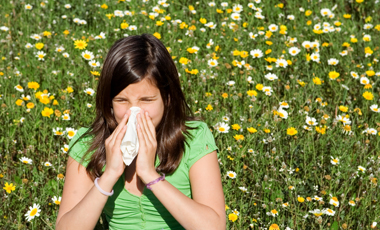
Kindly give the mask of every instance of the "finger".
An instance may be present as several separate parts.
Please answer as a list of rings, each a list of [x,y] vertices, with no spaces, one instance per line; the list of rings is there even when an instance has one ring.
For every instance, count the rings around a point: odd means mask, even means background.
[[[146,136],[144,137],[151,142],[153,138],[152,137],[151,132],[150,132],[146,116],[147,116],[146,113],[148,112],[143,111],[143,113],[141,115],[141,119],[142,127],[144,132],[142,133]]]
[[[144,135],[142,133],[142,129],[140,124],[138,123],[140,123],[138,120],[137,129],[137,133],[139,141],[140,148],[141,150],[141,146],[146,146],[146,143]],[[138,113],[137,117],[137,119],[139,115]]]
[[[155,141],[156,139],[156,132],[155,127],[153,123],[151,117],[150,119],[149,114],[146,114],[147,122],[149,128],[150,134],[151,132],[151,136]]]
[[[120,132],[124,127],[125,125],[126,127],[126,123],[130,115],[130,111],[128,111],[124,116],[120,123],[119,123],[117,127],[114,131],[111,136],[112,136],[111,139],[110,143],[113,145],[115,144],[116,139]],[[125,133],[124,131],[123,133]]]

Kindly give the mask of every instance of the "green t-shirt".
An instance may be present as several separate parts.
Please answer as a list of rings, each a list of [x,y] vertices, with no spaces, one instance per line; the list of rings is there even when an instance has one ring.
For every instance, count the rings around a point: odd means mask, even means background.
[[[144,188],[143,193],[140,197],[129,192],[124,186],[124,173],[113,187],[114,193],[107,201],[103,209],[103,213],[105,214],[110,230],[117,229],[184,229],[177,221],[167,210],[149,189]],[[165,177],[166,180],[188,197],[192,198],[189,176],[189,170],[194,163],[207,154],[218,149],[213,136],[206,123],[199,121],[188,121],[186,125],[199,128],[188,131],[193,135],[193,140],[186,140],[190,144],[185,146],[185,151],[178,168],[174,173]],[[78,141],[69,153],[72,158],[79,162],[84,153],[89,148],[85,141],[90,140],[90,137],[85,137]],[[70,147],[87,129],[82,127],[73,138],[70,143]],[[82,164],[85,168],[88,165],[90,154]],[[155,166],[159,166],[159,160],[157,155]]]

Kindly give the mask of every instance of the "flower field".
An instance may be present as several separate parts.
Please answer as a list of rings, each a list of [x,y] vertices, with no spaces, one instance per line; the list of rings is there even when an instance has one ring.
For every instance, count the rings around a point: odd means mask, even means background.
[[[0,186],[0,229],[54,229],[65,178],[68,144],[80,127],[89,126],[95,116],[95,98],[97,83],[107,51],[114,42],[123,37],[146,33],[152,34],[163,42],[176,64],[187,101],[196,116],[202,117],[214,134],[220,155],[219,159],[226,204],[227,229],[377,229],[380,221],[380,99],[380,0],[251,0],[233,1],[99,0],[9,0],[0,2]]]

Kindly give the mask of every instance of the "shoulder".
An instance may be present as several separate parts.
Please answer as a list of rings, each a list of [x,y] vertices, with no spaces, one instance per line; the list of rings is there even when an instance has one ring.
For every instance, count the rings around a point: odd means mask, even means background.
[[[90,146],[90,141],[92,140],[92,136],[86,134],[89,129],[90,128],[84,127],[82,127],[77,130],[75,135],[74,136],[70,141],[69,146],[69,155],[78,162],[79,162]]]

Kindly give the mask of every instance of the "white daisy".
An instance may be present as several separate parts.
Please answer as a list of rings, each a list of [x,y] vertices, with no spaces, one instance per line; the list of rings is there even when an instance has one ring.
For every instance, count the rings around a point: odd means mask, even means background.
[[[315,126],[319,123],[317,123],[315,118],[307,116],[306,119],[306,123],[311,126]]]
[[[309,41],[304,41],[302,44],[303,47],[307,49],[311,48],[311,42]]]
[[[22,92],[24,92],[24,90],[22,86],[21,85],[17,85],[14,87],[17,91]]]
[[[91,96],[93,96],[95,92],[93,89],[89,88],[88,88],[84,90],[85,93]]]
[[[228,124],[223,122],[219,122],[214,126],[214,130],[215,129],[220,133],[228,133],[230,128]]]
[[[235,4],[232,9],[234,13],[235,12],[236,13],[241,13],[239,12],[243,11],[243,6],[239,4]]]
[[[36,57],[38,57],[38,60],[44,60],[44,58],[46,55],[47,54],[42,51],[38,51]]]
[[[69,58],[69,54],[66,52],[62,54],[65,58]]]
[[[63,145],[65,146],[60,149],[65,153],[67,153],[69,149],[69,145],[65,144]]]
[[[94,55],[93,52],[92,52],[85,50],[85,51],[81,53],[82,57],[87,60],[91,60],[94,59]]]
[[[284,107],[280,107],[277,112],[277,115],[283,119],[287,119],[288,117],[288,112],[287,111],[282,108]]]
[[[360,79],[360,83],[364,85],[371,83],[370,82],[368,78],[366,77],[361,77]]]
[[[52,199],[53,203],[57,204],[55,205],[60,205],[61,201],[61,197],[54,196]]]
[[[20,161],[26,164],[32,164],[32,159],[26,157],[22,157],[21,156]]]
[[[268,29],[272,32],[276,32],[278,30],[278,26],[276,24],[272,24],[268,26]]]
[[[357,73],[353,71],[350,72],[351,76],[355,79],[358,79],[359,77],[358,73]]]
[[[236,173],[232,171],[228,171],[227,174],[228,177],[232,179],[235,179],[237,174]]]
[[[236,21],[240,21],[241,19],[241,17],[239,13],[232,13],[231,16],[232,19]]]
[[[291,47],[288,51],[290,55],[295,56],[301,51],[299,48],[295,47]]]
[[[95,60],[91,60],[89,63],[90,66],[93,67],[99,67],[100,65],[100,63]]]
[[[33,6],[29,4],[26,4],[25,7],[26,10],[32,10]]]
[[[288,64],[286,60],[284,59],[277,59],[276,62],[276,67],[279,67],[286,68]]]
[[[271,73],[269,73],[264,76],[264,77],[269,80],[272,81],[278,79],[278,78],[275,74]]]
[[[66,128],[67,137],[70,139],[72,139],[75,135],[77,131],[78,130],[76,130],[72,128]]]
[[[317,53],[312,53],[310,56],[311,60],[315,62],[319,62],[320,60],[320,55]]]
[[[263,52],[259,49],[255,49],[250,51],[250,55],[254,58],[261,58],[263,56]]]
[[[334,66],[338,64],[339,62],[340,61],[334,58],[330,58],[329,60],[328,58],[328,64],[330,65],[334,65]]]
[[[63,114],[62,117],[63,120],[70,120],[70,115],[68,114]]]
[[[41,205],[33,203],[35,204],[32,205],[34,206],[30,206],[28,212],[23,216],[26,216],[26,220],[29,222],[37,216],[40,216],[40,211],[41,213],[40,206]]]
[[[379,109],[377,104],[373,104],[375,105],[371,105],[370,108],[373,112],[375,112],[379,113],[380,111],[380,109]]]
[[[53,128],[53,131],[54,135],[58,135],[59,136],[64,134],[64,132],[62,128],[58,127],[57,128]]]
[[[98,34],[95,38],[96,39],[105,39],[106,37],[104,32],[101,32],[99,36]]]
[[[49,167],[53,165],[49,162],[45,162],[44,165],[48,167]]]
[[[331,156],[330,156],[332,160],[331,161],[332,164],[335,165],[339,164],[339,158],[335,158]]]
[[[210,67],[214,67],[218,66],[218,64],[217,60],[211,59],[209,61],[208,59],[208,64]]]

